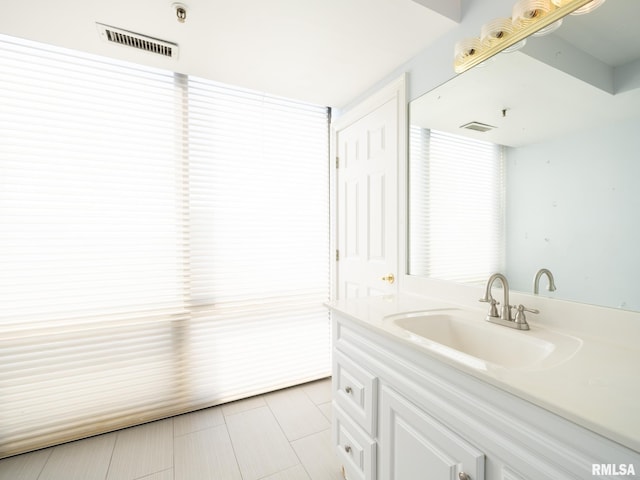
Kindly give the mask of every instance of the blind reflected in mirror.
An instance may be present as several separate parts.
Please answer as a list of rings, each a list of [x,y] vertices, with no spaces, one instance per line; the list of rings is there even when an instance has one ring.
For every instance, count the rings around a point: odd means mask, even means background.
[[[409,230],[409,274],[467,283],[483,283],[491,273],[502,269],[504,254],[503,220],[504,216],[504,187],[503,148],[499,145],[412,125],[410,129]]]

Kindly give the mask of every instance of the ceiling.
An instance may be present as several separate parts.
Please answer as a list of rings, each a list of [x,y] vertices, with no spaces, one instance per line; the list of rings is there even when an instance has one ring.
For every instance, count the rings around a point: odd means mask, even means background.
[[[457,26],[460,16],[460,0],[185,0],[187,18],[185,23],[178,23],[171,0],[0,0],[3,13],[0,17],[0,33],[6,34],[171,70],[313,103],[338,107],[343,106],[393,70],[433,43],[436,39]],[[179,56],[176,60],[103,42],[97,34],[97,22],[179,44]]]
[[[640,87],[613,95],[592,85],[523,53],[516,52],[496,59],[493,63],[485,68],[475,68],[457,77],[411,103],[411,124],[464,135],[498,144],[516,147],[538,143],[578,131],[614,123],[637,114],[640,103]],[[484,133],[460,129],[469,122],[479,122],[496,128]]]
[[[640,55],[640,30],[635,23],[640,17],[640,1],[621,1],[612,0],[601,6],[590,14],[569,17],[557,31],[555,35],[584,50],[598,60],[614,68],[630,63],[639,59]]]

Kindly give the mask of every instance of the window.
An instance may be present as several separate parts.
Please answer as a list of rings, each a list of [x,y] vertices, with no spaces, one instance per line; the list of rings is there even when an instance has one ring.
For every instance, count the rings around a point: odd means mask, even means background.
[[[330,371],[329,316],[322,304],[329,296],[329,212],[328,109],[252,92],[169,72],[0,36],[0,58],[4,66],[0,81],[0,281],[0,425],[0,457],[187,411],[328,375]]]
[[[412,126],[410,130],[409,229],[410,260],[409,269],[410,274],[466,283],[483,283],[493,273],[500,270],[504,256],[503,227],[504,170],[503,165],[503,148],[497,145],[443,132]]]
[[[267,384],[283,386],[292,382],[287,378],[308,379],[329,374],[329,316],[322,302],[328,300],[330,283],[329,262],[329,182],[327,109],[222,86],[192,77],[188,82],[189,100],[190,216],[194,241],[191,253],[198,271],[192,273],[191,292],[196,311],[192,329],[212,341],[193,344],[191,355],[215,366],[215,375],[203,369],[194,382],[193,390],[197,398],[228,397],[232,391],[254,392],[258,386]]]

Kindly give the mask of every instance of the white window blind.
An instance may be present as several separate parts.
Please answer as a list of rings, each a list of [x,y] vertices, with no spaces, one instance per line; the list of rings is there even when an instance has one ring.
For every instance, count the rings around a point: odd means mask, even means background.
[[[198,398],[229,398],[237,391],[255,393],[268,385],[283,386],[291,383],[291,379],[308,380],[329,374],[329,316],[322,302],[327,300],[330,283],[329,264],[329,200],[328,121],[326,109],[218,85],[204,80],[191,78],[189,82],[189,101],[190,213],[193,231],[192,257],[199,270],[192,272],[191,290],[197,313],[194,318],[192,332],[198,337],[189,354],[210,366],[194,374],[194,391]]]
[[[481,141],[457,135],[411,126],[410,132],[409,225],[409,273],[465,283],[482,283],[493,273],[501,269],[504,256],[503,228],[504,208],[504,176],[502,147],[489,142]]]
[[[0,285],[0,457],[143,422],[328,375],[329,370],[329,317],[322,305],[329,293],[328,109],[246,92],[162,71],[0,36]]]

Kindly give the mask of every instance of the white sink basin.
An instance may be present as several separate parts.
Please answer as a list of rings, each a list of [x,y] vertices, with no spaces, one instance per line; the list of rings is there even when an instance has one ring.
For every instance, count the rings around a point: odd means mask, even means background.
[[[442,309],[426,311],[396,314],[385,317],[385,322],[395,333],[438,353],[477,369],[486,369],[490,366],[497,366],[509,369],[535,369],[548,368],[569,359],[580,347],[582,343],[580,339],[567,335],[537,327],[527,331],[521,331],[486,322],[481,313],[457,309]]]

